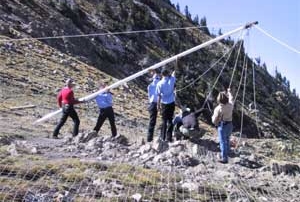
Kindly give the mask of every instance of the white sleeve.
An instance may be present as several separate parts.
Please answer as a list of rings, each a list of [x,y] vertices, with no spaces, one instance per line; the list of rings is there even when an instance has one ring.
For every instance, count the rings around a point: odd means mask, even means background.
[[[233,97],[231,93],[232,92],[228,92],[229,103],[233,105],[234,104]]]
[[[214,125],[218,125],[220,121],[220,117],[221,113],[220,114],[221,110],[220,112],[220,106],[218,105],[214,110],[214,112],[212,118],[212,122]]]

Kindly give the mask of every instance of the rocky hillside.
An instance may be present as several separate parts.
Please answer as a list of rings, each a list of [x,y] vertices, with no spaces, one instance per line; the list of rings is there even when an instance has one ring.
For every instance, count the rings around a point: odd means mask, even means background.
[[[265,66],[244,57],[243,44],[237,43],[229,60],[223,58],[204,77],[197,78],[233,47],[233,41],[227,39],[212,45],[170,64],[168,68],[176,70],[178,79],[177,85],[179,101],[193,108],[200,108],[221,70],[225,66],[222,76],[213,91],[210,101],[214,106],[217,93],[229,84],[234,66],[237,61],[237,67],[232,86],[233,92],[238,92],[244,61],[248,64],[245,102],[242,104],[242,88],[237,96],[234,120],[235,125],[232,144],[234,151],[227,166],[217,162],[219,149],[215,129],[210,122],[210,114],[204,114],[200,122],[204,135],[201,139],[178,141],[168,144],[162,142],[144,143],[148,122],[146,86],[150,78],[146,75],[113,90],[117,129],[120,135],[116,138],[110,138],[110,127],[105,123],[98,136],[90,132],[95,124],[98,112],[94,102],[78,105],[77,110],[81,121],[80,134],[75,140],[69,136],[73,124],[69,119],[61,131],[61,140],[48,139],[59,117],[56,117],[37,125],[32,124],[35,120],[52,111],[57,109],[55,97],[67,77],[76,79],[75,97],[82,97],[97,90],[98,82],[104,81],[110,84],[185,50],[214,38],[200,29],[193,29],[123,34],[114,34],[126,31],[160,29],[174,27],[190,27],[195,25],[181,14],[166,0],[126,0],[122,1],[112,0],[2,0],[0,7],[0,153],[1,157],[0,172],[0,201],[192,201],[296,201],[300,197],[299,180],[299,127],[300,123],[299,108],[299,100],[279,78],[274,78],[268,74]],[[253,107],[254,93],[252,66],[255,71],[257,111]],[[103,35],[80,37],[56,37],[64,35],[77,35],[103,33]],[[240,139],[241,117],[242,109],[244,114],[242,139]],[[238,61],[236,57],[240,45],[242,50]],[[260,139],[246,139],[245,137],[264,137]],[[15,40],[26,38],[29,40]]]

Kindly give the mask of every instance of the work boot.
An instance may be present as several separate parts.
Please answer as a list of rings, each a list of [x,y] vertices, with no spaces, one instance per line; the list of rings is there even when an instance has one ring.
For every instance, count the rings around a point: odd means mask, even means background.
[[[57,135],[53,135],[52,138],[55,139],[59,139]]]
[[[219,163],[226,164],[229,162],[225,160],[218,160]]]

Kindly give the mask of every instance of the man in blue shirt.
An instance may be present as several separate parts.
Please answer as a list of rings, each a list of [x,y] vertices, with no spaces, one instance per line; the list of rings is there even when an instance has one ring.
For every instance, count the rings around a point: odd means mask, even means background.
[[[158,98],[156,90],[157,84],[160,80],[159,70],[157,69],[152,69],[154,70],[150,70],[150,72],[152,75],[152,81],[148,86],[147,88],[148,92],[149,105],[148,109],[150,117],[148,129],[147,140],[147,142],[151,142],[153,139],[153,135],[156,123],[157,115],[157,100]]]
[[[99,114],[96,125],[94,128],[94,132],[95,131],[98,133],[106,118],[108,118],[110,123],[111,129],[112,137],[115,137],[117,134],[117,129],[116,129],[114,113],[112,106],[113,104],[113,99],[112,94],[110,91],[106,91],[104,92],[99,94],[96,98],[96,102],[98,106],[100,111]],[[104,84],[100,84],[100,89],[102,89],[106,87],[106,85]]]
[[[162,118],[162,122],[161,135],[160,137],[162,140],[171,142],[172,140],[172,135],[173,125],[172,121],[175,109],[175,94],[174,92],[176,79],[175,76],[175,71],[170,75],[168,70],[163,68],[162,72],[162,76],[163,76],[162,80],[158,82],[156,90],[158,96],[157,107],[159,111],[161,111]]]

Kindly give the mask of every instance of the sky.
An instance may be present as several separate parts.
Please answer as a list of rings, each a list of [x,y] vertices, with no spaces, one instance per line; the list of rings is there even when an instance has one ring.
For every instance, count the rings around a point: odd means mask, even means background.
[[[249,22],[258,21],[258,26],[276,38],[300,52],[300,0],[202,0],[170,0],[174,4],[179,3],[182,14],[186,5],[193,18],[198,15],[200,19],[205,16],[207,21],[207,25],[210,31],[214,30],[217,35],[220,27],[223,33],[233,30]],[[296,53],[281,45],[262,33],[254,27],[250,29],[249,34],[246,38],[245,43],[245,47],[246,51],[251,58],[261,57],[261,63],[265,62],[268,70],[271,75],[274,75],[276,66],[278,71],[290,81],[291,89],[295,88],[298,94],[300,94],[300,54]]]

